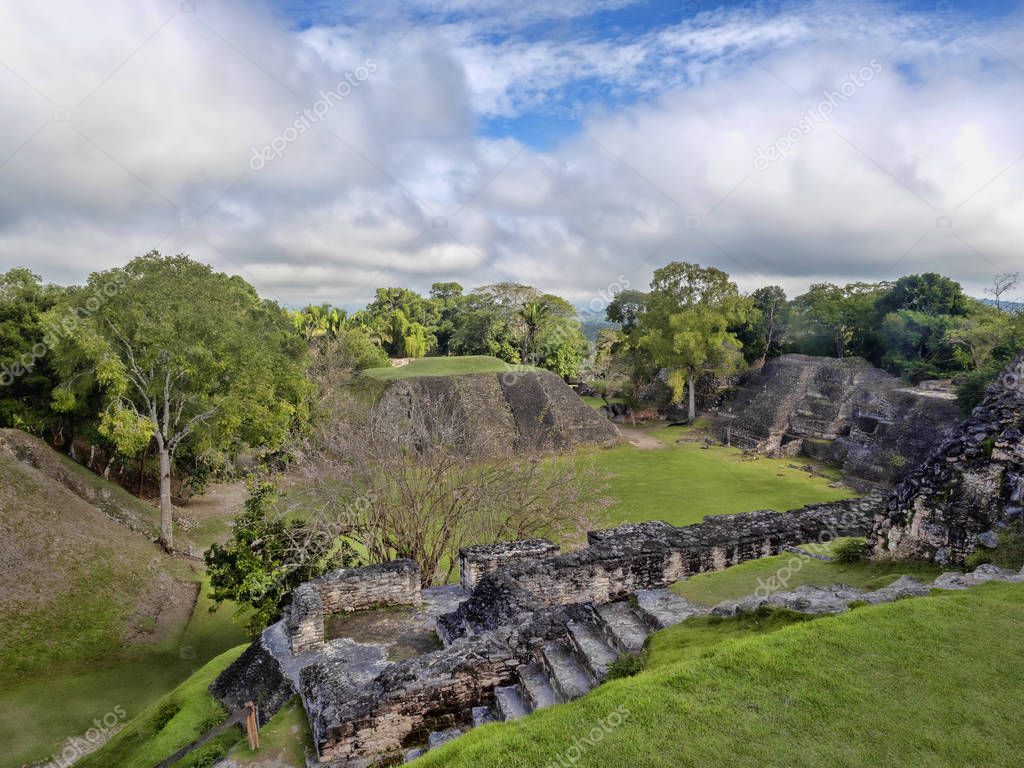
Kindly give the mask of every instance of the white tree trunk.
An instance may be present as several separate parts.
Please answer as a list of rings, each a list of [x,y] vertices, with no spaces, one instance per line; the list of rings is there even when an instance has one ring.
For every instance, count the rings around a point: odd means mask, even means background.
[[[161,516],[160,543],[166,550],[171,551],[173,547],[173,508],[171,498],[171,464],[170,451],[164,443],[159,446],[160,470],[160,510]]]

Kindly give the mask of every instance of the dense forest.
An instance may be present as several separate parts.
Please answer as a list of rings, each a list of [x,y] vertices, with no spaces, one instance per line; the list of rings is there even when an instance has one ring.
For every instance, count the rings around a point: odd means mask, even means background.
[[[391,358],[480,355],[554,371],[569,380],[584,379],[604,394],[628,397],[659,375],[665,376],[676,402],[693,401],[693,380],[704,371],[738,371],[784,353],[862,357],[912,382],[936,378],[955,378],[964,407],[969,410],[998,371],[1024,344],[1024,316],[999,299],[1015,287],[1016,275],[997,277],[993,303],[969,298],[957,282],[937,274],[910,275],[888,283],[818,284],[791,300],[779,286],[765,286],[745,296],[721,270],[676,261],[655,271],[649,291],[623,290],[607,303],[605,317],[583,317],[568,300],[525,285],[502,283],[467,290],[455,282],[435,283],[427,296],[403,287],[380,288],[365,309],[352,313],[325,304],[294,311],[262,298],[241,278],[218,273],[186,257],[151,253],[119,268],[93,274],[83,286],[48,285],[26,268],[0,274],[0,425],[34,433],[108,477],[136,490],[159,489],[162,508],[170,510],[172,494],[186,495],[245,454],[253,461],[283,460],[289,440],[309,427],[314,410],[316,381],[327,376],[342,379],[365,369],[387,366]],[[589,341],[583,331],[599,320],[606,322]]]

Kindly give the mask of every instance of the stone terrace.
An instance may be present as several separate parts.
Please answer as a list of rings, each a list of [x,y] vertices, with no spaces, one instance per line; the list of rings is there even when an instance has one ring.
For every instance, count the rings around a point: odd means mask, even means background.
[[[695,607],[664,589],[683,577],[778,553],[788,546],[827,537],[865,534],[881,502],[874,496],[779,513],[767,511],[709,517],[701,524],[678,529],[660,521],[591,532],[587,549],[560,555],[553,543],[537,540],[466,549],[461,558],[463,585],[419,591],[419,570],[408,561],[333,573],[300,588],[287,618],[267,630],[248,653],[224,673],[212,689],[226,702],[245,696],[259,699],[266,715],[296,690],[303,700],[320,760],[326,765],[349,767],[400,761],[488,719],[513,719],[539,707],[576,698],[602,681],[610,664],[622,653],[637,653],[649,633],[697,613]],[[388,618],[396,642],[353,636],[329,639],[323,630],[328,614],[358,607],[372,612],[372,603],[420,605]],[[436,630],[442,649],[396,660],[391,648],[401,637]]]

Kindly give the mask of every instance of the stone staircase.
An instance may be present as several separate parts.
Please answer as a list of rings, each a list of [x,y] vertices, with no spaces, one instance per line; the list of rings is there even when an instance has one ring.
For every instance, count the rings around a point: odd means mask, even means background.
[[[632,599],[592,607],[586,618],[567,622],[565,639],[546,643],[537,649],[535,660],[518,668],[515,683],[493,689],[493,706],[474,708],[472,714],[473,727],[497,720],[506,722],[520,719],[535,711],[579,698],[603,682],[611,665],[623,654],[636,654],[642,651],[647,638],[653,632],[673,625],[705,611],[667,590],[647,590],[639,593]],[[461,734],[457,728],[446,731],[431,733],[427,746],[407,751],[405,758],[409,761]]]

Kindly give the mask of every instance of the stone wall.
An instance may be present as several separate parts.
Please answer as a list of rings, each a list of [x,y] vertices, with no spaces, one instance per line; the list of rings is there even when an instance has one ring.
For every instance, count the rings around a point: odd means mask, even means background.
[[[752,376],[717,420],[720,437],[739,447],[775,456],[803,454],[841,465],[847,481],[860,488],[890,487],[929,456],[935,445],[942,442],[961,420],[955,396],[946,388],[934,386],[908,387],[904,382],[859,358],[839,359],[798,355],[785,355],[769,362],[759,374]]]
[[[361,568],[339,569],[296,588],[286,619],[293,654],[297,654],[321,647],[325,641],[324,617],[330,614],[359,610],[385,605],[416,605],[420,603],[421,573],[418,563],[411,560],[397,560],[388,563]]]
[[[521,622],[542,608],[579,603],[601,604],[620,599],[641,590],[666,587],[686,576],[718,570],[749,560],[776,554],[788,546],[831,537],[867,534],[884,503],[883,496],[876,494],[867,497],[811,506],[785,513],[766,511],[708,517],[700,524],[679,528],[660,522],[634,524],[589,533],[590,546],[579,551],[528,562],[515,563],[480,578],[471,597],[454,612],[438,619],[438,631],[446,641]]]
[[[492,572],[501,567],[524,560],[534,560],[558,553],[559,547],[549,540],[543,539],[530,539],[464,548],[459,552],[460,585],[470,592],[482,576]]]
[[[620,438],[617,428],[579,398],[574,391],[553,373],[542,371],[439,377],[424,377],[401,380],[390,385],[375,407],[390,421],[409,424],[410,440],[429,439],[430,434],[420,435],[415,433],[431,428],[415,416],[425,410],[421,405],[429,401],[443,403],[474,429],[464,436],[467,445],[461,447],[468,453],[495,456],[542,451],[561,451],[584,445],[616,443]]]
[[[553,543],[538,540],[464,549],[461,560],[476,574],[467,578],[474,586],[454,610],[436,616],[435,626],[444,648],[407,659],[364,668],[347,656],[366,646],[346,638],[323,643],[323,613],[412,598],[419,592],[418,568],[407,562],[337,572],[298,588],[287,624],[268,628],[257,647],[223,673],[215,687],[219,698],[233,702],[246,696],[249,683],[272,704],[284,695],[284,676],[291,680],[303,700],[320,760],[333,765],[357,766],[401,761],[404,750],[424,743],[430,733],[467,725],[474,708],[495,705],[495,687],[509,685],[551,645],[569,643],[570,627],[592,620],[596,606],[629,598],[640,590],[665,587],[683,577],[774,554],[790,545],[839,536],[864,534],[880,511],[881,497],[874,496],[777,513],[769,511],[707,517],[701,524],[679,528],[658,521],[590,532],[588,547],[573,553],[557,554]],[[281,636],[272,656],[286,674],[276,674],[266,662],[268,637],[280,628]],[[322,652],[295,657],[295,651],[311,650],[322,644]]]
[[[877,517],[871,537],[876,553],[906,557],[921,557],[960,564],[979,546],[992,547],[997,545],[999,532],[1011,522],[1024,522],[1024,358],[1022,354],[989,389],[983,401],[949,438],[937,446],[928,461],[909,474],[892,493],[885,512]]]

